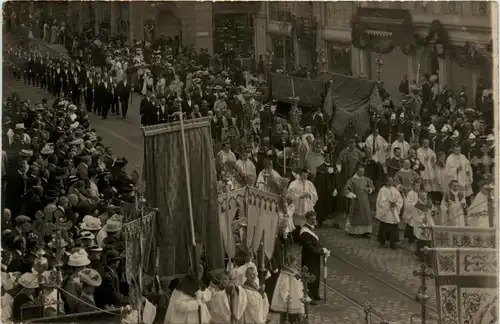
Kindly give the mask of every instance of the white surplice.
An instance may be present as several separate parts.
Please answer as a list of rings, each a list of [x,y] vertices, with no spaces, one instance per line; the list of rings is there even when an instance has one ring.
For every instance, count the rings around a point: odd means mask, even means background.
[[[466,202],[464,196],[459,192],[451,192],[451,191],[445,194],[441,203],[441,225],[446,226],[454,226],[465,227],[465,217],[463,207]]]
[[[244,324],[265,324],[269,310],[269,302],[265,294],[266,293],[262,294],[259,292],[257,287],[251,287],[246,284],[243,287],[247,295],[247,306],[243,316],[242,320]]]
[[[414,227],[415,211],[414,205],[418,202],[418,194],[415,190],[411,189],[407,194],[404,200],[404,203],[403,218],[406,224],[410,226]]]
[[[230,298],[225,290],[213,287],[209,288],[211,291],[212,296],[211,301],[207,303],[213,323],[227,324],[231,324],[231,314],[238,322],[242,317],[247,305],[247,295],[244,289],[239,286],[235,286],[236,291],[232,300],[232,308],[230,308]]]
[[[468,210],[467,215],[467,226],[471,227],[480,228],[490,228],[489,220],[488,199],[489,199],[487,195],[480,191],[473,200]],[[494,227],[496,227],[496,217],[493,217],[494,223]],[[490,208],[494,208],[493,206]],[[492,212],[495,213],[495,211]]]
[[[303,226],[305,222],[305,214],[310,211],[314,211],[314,206],[318,199],[317,191],[313,183],[308,180],[294,180],[290,185],[287,193],[289,197],[293,200],[295,207],[295,212],[294,221],[295,225],[299,226]],[[310,194],[310,198],[303,198],[302,195],[307,193]]]
[[[376,137],[374,142],[373,134],[370,134],[367,138],[365,142],[366,147],[370,148],[372,152],[372,157],[373,161],[383,164],[385,163],[387,158],[386,155],[386,149],[388,145],[386,141],[382,136],[378,135]]]
[[[404,141],[405,140],[401,141],[396,140],[396,141],[392,143],[390,152],[391,158],[394,157],[394,149],[396,148],[400,148],[401,152],[401,158],[404,159],[408,158],[408,151],[410,150],[410,146],[408,142]]]
[[[470,163],[464,155],[460,153],[461,154],[452,154],[448,157],[446,161],[445,168],[447,179],[448,184],[453,180],[457,180],[460,188],[459,190],[467,197],[472,195],[472,184],[473,178],[472,171]],[[460,172],[458,169],[461,167]]]
[[[259,174],[256,181],[256,185],[257,189],[266,192],[276,193],[272,191],[274,186],[271,184],[274,183],[278,184],[281,178],[281,177],[278,172],[273,169],[269,170],[267,169],[263,169]]]
[[[230,149],[227,153],[223,150],[222,150],[218,152],[217,157],[217,164],[221,166],[225,164],[225,163],[232,162],[236,163],[237,160],[235,155]]]
[[[417,156],[419,161],[426,169],[420,172],[420,173],[425,190],[429,192],[437,190],[435,178],[435,171],[434,173],[435,167],[436,155],[434,151],[428,148],[419,147],[417,151]]]
[[[389,224],[398,224],[400,221],[399,215],[401,210],[403,206],[403,199],[399,191],[394,187],[384,186],[380,188],[377,198],[376,205],[376,218],[382,222]],[[391,203],[395,203],[395,207],[391,207]]]
[[[289,312],[289,314],[304,314],[304,304],[301,300],[303,296],[303,283],[295,276],[298,274],[297,270],[285,267],[281,269],[272,298],[271,309],[276,312]],[[290,297],[290,302],[288,305],[288,297]]]
[[[239,180],[237,182],[236,180],[235,188],[238,189],[246,186],[246,183],[242,183],[248,179],[248,183],[254,184],[256,179],[256,169],[254,164],[250,159],[242,160],[241,159],[236,162],[236,170],[241,177],[235,177]]]
[[[198,314],[198,310],[199,306],[195,298],[188,295],[181,291],[176,289],[172,293],[165,318],[164,324],[186,324],[199,323]],[[209,289],[203,290],[204,298],[203,296],[204,303],[201,304],[201,314],[202,324],[207,324],[211,323],[211,316],[208,310],[206,303],[210,301],[211,297],[211,293]]]

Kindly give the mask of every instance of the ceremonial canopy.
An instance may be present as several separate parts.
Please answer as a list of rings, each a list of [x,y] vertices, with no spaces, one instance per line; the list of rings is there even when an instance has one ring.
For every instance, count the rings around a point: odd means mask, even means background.
[[[366,79],[356,78],[334,73],[323,73],[317,79],[313,80],[285,75],[276,73],[271,75],[271,84],[270,86],[272,98],[282,102],[291,103],[294,97],[299,97],[298,105],[302,107],[313,108],[323,108],[324,113],[328,116],[333,115],[331,127],[338,135],[342,135],[350,118],[355,122],[357,130],[361,132],[369,131],[369,122],[370,110],[380,110],[382,106],[381,100],[376,82]],[[307,119],[307,115],[303,118]]]
[[[224,269],[223,250],[220,237],[217,195],[217,182],[209,118],[184,121],[184,129],[188,166],[184,162],[180,123],[162,124],[143,128],[144,138],[144,154],[143,177],[145,184],[145,196],[149,205],[157,207],[159,211],[156,218],[157,245],[159,250],[159,274],[162,279],[169,279],[185,276],[191,263],[190,255],[191,237],[189,217],[190,213],[187,195],[189,187],[191,191],[195,235],[197,246],[203,248],[207,257],[207,270]],[[190,180],[188,184],[186,174],[188,170]]]

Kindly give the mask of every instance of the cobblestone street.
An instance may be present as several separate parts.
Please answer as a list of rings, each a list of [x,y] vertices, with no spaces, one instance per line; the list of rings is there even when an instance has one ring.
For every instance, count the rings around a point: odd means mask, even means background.
[[[317,230],[325,247],[333,252],[328,262],[327,302],[310,308],[310,323],[363,324],[365,316],[363,309],[364,303],[370,303],[376,315],[391,322],[408,324],[413,313],[420,313],[420,305],[413,299],[420,286],[420,278],[413,276],[413,271],[419,268],[420,264],[415,256],[405,251],[380,248],[374,238],[370,240],[349,237],[341,229],[323,228]],[[142,136],[139,121],[139,95],[134,94],[133,105],[129,110],[130,114],[127,120],[120,117],[112,117],[108,120],[102,120],[96,116],[90,116],[92,125],[103,139],[104,144],[111,146],[116,156],[125,156],[129,161],[129,169],[137,169],[140,173],[143,155]],[[13,80],[4,72],[3,94],[5,98],[15,92],[22,94],[22,98],[38,103],[43,97],[50,99],[50,95],[41,89],[25,85],[22,81]],[[430,305],[435,308],[434,282],[429,282]],[[278,314],[270,314],[271,323],[278,323]],[[374,323],[379,323],[378,318],[374,316]]]

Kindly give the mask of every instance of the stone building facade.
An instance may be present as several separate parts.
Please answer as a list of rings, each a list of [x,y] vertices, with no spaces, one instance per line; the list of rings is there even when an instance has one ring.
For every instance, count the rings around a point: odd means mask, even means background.
[[[217,2],[153,1],[137,1],[90,2],[80,1],[49,4],[52,12],[65,12],[77,29],[93,19],[96,31],[101,22],[109,22],[111,32],[119,32],[126,35],[129,40],[141,40],[153,37],[179,37],[183,44],[199,49],[206,48],[210,53],[224,51],[224,44],[229,44],[241,51],[254,53],[257,58],[269,51],[273,52],[273,67],[283,67],[287,70],[304,65],[318,64],[318,50],[324,51],[326,69],[333,72],[362,76],[375,80],[380,79],[395,101],[399,100],[398,86],[403,74],[407,74],[409,79],[416,79],[418,74],[437,74],[441,84],[446,84],[456,92],[464,84],[470,99],[474,96],[475,88],[481,79],[491,83],[493,63],[479,64],[477,60],[468,61],[461,55],[460,61],[452,55],[439,53],[441,46],[430,45],[412,47],[397,40],[395,26],[407,28],[407,38],[416,38],[429,42],[430,33],[438,34],[447,39],[445,46],[457,48],[462,52],[469,50],[472,57],[482,54],[492,43],[492,21],[496,12],[496,3],[483,1],[427,2],[398,2],[394,1],[380,2],[312,2]],[[144,31],[154,25],[154,36]]]

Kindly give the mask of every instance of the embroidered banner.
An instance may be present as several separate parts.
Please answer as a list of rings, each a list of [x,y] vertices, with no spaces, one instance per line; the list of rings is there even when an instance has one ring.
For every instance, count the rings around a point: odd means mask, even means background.
[[[440,318],[440,323],[452,324],[481,323],[498,323],[498,285],[497,278],[498,272],[497,253],[496,249],[474,248],[437,248],[432,250],[436,256],[434,268],[438,310]]]
[[[124,231],[126,251],[126,276],[129,283],[133,285],[136,283],[140,269],[141,264],[144,266],[144,271],[152,275],[155,273],[149,273],[149,269],[155,269],[149,265],[155,261],[150,258],[154,254],[152,251],[155,234],[156,222],[156,212],[151,212],[141,218],[129,222],[124,224]],[[140,244],[142,243],[142,256],[141,255]],[[140,241],[141,234],[142,236],[142,242]]]
[[[264,192],[254,188],[246,187],[222,194],[218,195],[219,211],[219,223],[223,239],[223,243],[227,254],[230,257],[234,255],[235,247],[235,242],[233,234],[235,228],[244,218],[246,226],[246,237],[245,239],[246,247],[256,253],[261,242],[263,242],[265,251],[267,257],[271,258],[273,254],[276,235],[278,227],[278,210],[281,197],[275,194]],[[234,217],[239,209],[239,218]]]
[[[496,248],[496,229],[492,228],[457,227],[451,226],[434,226],[430,228],[431,234],[431,241],[432,247],[439,248],[443,247],[458,248]]]

